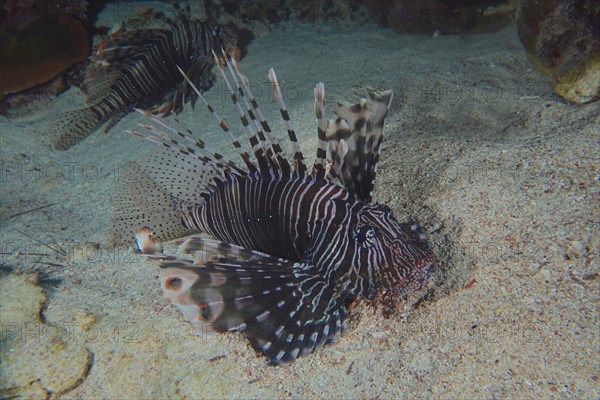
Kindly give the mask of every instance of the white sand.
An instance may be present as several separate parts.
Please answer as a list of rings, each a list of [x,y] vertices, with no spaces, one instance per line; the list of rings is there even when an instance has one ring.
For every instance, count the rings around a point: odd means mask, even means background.
[[[266,87],[266,71],[273,66],[284,85],[289,109],[307,156],[313,157],[316,133],[311,91],[317,80],[325,82],[330,112],[338,99],[351,100],[364,95],[366,86],[397,91],[386,127],[385,147],[374,199],[391,207],[400,220],[416,219],[432,232],[431,243],[440,257],[442,269],[432,280],[433,295],[413,310],[408,302],[388,320],[361,304],[354,312],[349,330],[335,343],[284,368],[267,366],[239,334],[193,336],[191,326],[161,296],[155,267],[125,250],[106,250],[111,191],[121,166],[156,148],[122,132],[142,119],[131,113],[108,134],[99,132],[63,154],[50,150],[50,139],[41,133],[44,121],[29,124],[0,119],[2,171],[2,244],[4,265],[44,271],[42,285],[48,298],[43,314],[44,321],[67,330],[94,355],[91,370],[66,398],[252,398],[320,397],[339,398],[495,398],[600,397],[598,310],[600,291],[598,257],[599,103],[578,107],[565,104],[549,91],[549,82],[531,69],[513,28],[496,33],[467,36],[433,37],[400,35],[385,29],[366,27],[349,30],[308,25],[288,25],[254,40],[240,65],[255,86],[263,88],[259,101],[276,121],[277,109]],[[186,112],[180,117],[217,148],[228,148],[215,124],[199,105],[194,112]],[[220,84],[206,97],[225,114],[234,115]],[[3,334],[3,369],[19,369],[31,375],[30,366],[4,363],[12,339]],[[76,106],[74,92],[61,96],[52,112]],[[18,231],[66,252],[66,256],[58,255]],[[53,207],[8,219],[10,215],[49,204]],[[83,328],[86,312],[98,319],[87,332]],[[40,260],[64,264],[65,268],[39,264]],[[49,252],[49,258],[25,254]]]

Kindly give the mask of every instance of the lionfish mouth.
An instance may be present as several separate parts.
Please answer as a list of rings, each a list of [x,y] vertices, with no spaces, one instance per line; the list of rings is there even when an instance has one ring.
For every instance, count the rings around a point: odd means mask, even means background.
[[[439,270],[439,262],[436,256],[431,253],[428,256],[415,263],[413,268],[411,270],[411,274],[404,279],[397,282],[392,292],[399,297],[403,297],[410,294],[427,288],[429,280],[429,278]]]
[[[431,256],[433,258],[428,261],[423,269],[424,277],[424,283],[423,287],[425,287],[426,286],[430,276],[437,272],[440,268],[439,266],[439,262],[435,256]]]
[[[437,259],[433,260],[431,260],[423,269],[423,284],[419,290],[424,289],[426,288],[428,283],[429,283],[429,278],[434,274],[440,269],[440,265]]]

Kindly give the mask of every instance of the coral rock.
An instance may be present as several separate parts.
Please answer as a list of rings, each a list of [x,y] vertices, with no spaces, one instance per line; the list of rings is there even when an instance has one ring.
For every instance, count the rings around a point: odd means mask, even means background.
[[[517,25],[519,37],[525,48],[530,62],[540,71],[554,78],[555,82],[554,92],[573,103],[587,103],[598,99],[600,95],[600,31],[598,24],[600,17],[600,3],[594,0],[520,0],[517,12]]]
[[[1,362],[3,370],[0,393],[21,398],[44,398],[48,392],[59,396],[77,386],[87,376],[92,360],[92,356],[88,349],[70,333],[58,327],[43,322],[40,315],[42,305],[47,299],[40,288],[20,275],[8,275],[0,279],[0,291],[1,295],[0,312],[2,331]],[[32,385],[33,381],[40,384]]]
[[[387,22],[392,29],[404,33],[423,33],[432,34],[437,31],[443,34],[464,33],[477,33],[497,30],[511,22],[509,17],[514,10],[515,6],[514,1],[506,1],[488,0],[477,2],[465,0],[432,0],[428,1],[394,0],[393,1],[373,2],[371,6],[375,9],[375,13],[382,13],[387,16]]]
[[[45,19],[32,24],[21,30],[0,30],[0,48],[2,55],[0,59],[0,74],[4,80],[0,90],[0,95],[20,92],[30,88],[50,81],[76,64],[86,59],[89,51],[87,33],[82,23],[78,20],[69,16],[61,16],[57,20]]]

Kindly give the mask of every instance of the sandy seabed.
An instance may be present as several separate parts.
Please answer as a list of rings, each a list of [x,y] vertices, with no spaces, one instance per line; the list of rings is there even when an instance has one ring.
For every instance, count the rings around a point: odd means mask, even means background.
[[[191,326],[161,297],[156,267],[126,249],[107,249],[112,189],[126,163],[155,150],[152,145],[123,133],[142,119],[132,113],[106,134],[98,132],[66,153],[52,150],[50,137],[43,133],[46,118],[35,122],[0,119],[2,182],[1,379],[3,397],[124,398],[554,398],[599,398],[599,293],[599,104],[571,106],[552,94],[549,81],[531,69],[513,27],[498,32],[468,36],[410,36],[371,26],[350,29],[288,23],[256,37],[240,65],[256,88],[257,97],[279,132],[285,132],[267,84],[266,71],[275,67],[306,156],[314,157],[316,134],[312,89],[317,81],[324,81],[330,113],[337,100],[356,100],[367,86],[396,91],[386,126],[384,148],[374,198],[391,207],[400,221],[416,220],[430,232],[430,241],[441,261],[441,269],[432,279],[428,295],[417,302],[410,298],[387,320],[364,303],[353,311],[350,326],[340,340],[286,367],[269,367],[239,334],[193,336]],[[228,149],[220,131],[202,107],[181,114],[181,120],[218,149]],[[220,83],[206,97],[234,123],[238,120]],[[74,89],[53,102],[50,114],[82,105],[82,96]]]

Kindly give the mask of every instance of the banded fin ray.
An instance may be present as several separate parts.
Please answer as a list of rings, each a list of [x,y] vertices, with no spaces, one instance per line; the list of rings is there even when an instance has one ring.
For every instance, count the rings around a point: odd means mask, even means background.
[[[218,113],[214,109],[208,102],[183,70],[177,66],[178,70],[183,76],[187,82],[192,88],[198,97],[205,105],[213,117],[219,122],[219,126],[228,137],[229,137],[232,144],[244,162],[250,173],[256,171],[256,166],[252,161],[248,152],[240,143],[233,133],[230,130],[224,119],[220,117]]]
[[[233,66],[244,88],[245,97],[247,97],[251,105],[252,113],[248,108],[248,113],[255,124],[259,137],[262,141],[264,136],[262,133],[266,134],[269,140],[272,157],[275,162],[275,167],[279,167],[280,170],[286,173],[290,171],[290,166],[286,156],[278,141],[277,137],[273,134],[270,126],[256,100],[251,90],[250,83],[246,76],[242,74],[235,59],[231,57],[230,62]],[[255,118],[258,117],[258,122]]]
[[[232,161],[211,149],[200,139],[193,138],[193,133],[188,129],[181,130],[173,127],[161,119],[142,110],[137,111],[182,140],[178,141],[165,132],[152,125],[138,124],[146,132],[127,131],[131,134],[162,146],[162,149],[147,156],[120,169],[111,201],[113,208],[113,214],[111,219],[110,246],[120,246],[129,245],[137,232],[143,228],[147,228],[161,241],[170,240],[194,233],[181,223],[183,216],[188,214],[189,210],[204,202],[209,192],[215,188],[215,184],[227,174],[245,175],[246,171],[242,170]],[[174,121],[179,124],[175,117]]]
[[[246,101],[244,93],[240,86],[237,78],[231,67],[231,63],[225,62],[235,84],[235,91],[226,75],[225,71],[219,62],[219,60],[215,52],[213,51],[213,56],[219,72],[223,80],[230,95],[233,104],[240,118],[240,120],[244,129],[247,133],[248,139],[259,166],[263,171],[273,166],[270,159],[268,159],[266,142],[264,137],[259,141],[258,133],[254,128],[254,124],[250,124],[246,111],[250,111],[249,106],[246,102],[246,110],[245,112],[236,94],[236,92],[241,95],[242,101]],[[223,49],[223,59],[227,61],[227,56]]]
[[[339,177],[341,171],[345,161],[345,157],[348,151],[348,147],[344,139],[340,139],[339,142],[332,142],[328,145],[331,146],[331,163],[326,170],[326,174],[327,178],[331,181]]]
[[[238,93],[245,107],[245,110],[240,117],[243,125],[245,120],[249,125],[248,118],[252,124],[248,129],[251,134],[251,143],[255,148],[258,144],[262,149],[262,153],[266,163],[260,163],[262,168],[279,168],[278,161],[275,157],[273,146],[273,142],[268,142],[263,129],[256,118],[255,111],[257,111],[249,102],[249,95],[247,95],[245,89],[249,92],[249,83],[246,77],[242,75],[234,58],[231,59],[227,66],[234,81]],[[240,81],[244,85],[244,89],[240,85]]]
[[[314,89],[315,107],[315,112],[318,122],[317,126],[318,140],[318,144],[315,161],[313,167],[312,174],[319,179],[325,179],[326,173],[326,168],[327,156],[326,152],[327,148],[327,142],[326,133],[328,125],[328,122],[325,117],[325,108],[324,104],[325,100],[325,92],[323,83],[319,82]]]
[[[221,49],[223,58],[219,59],[213,50],[213,55],[215,62],[225,84],[243,127],[247,131],[248,140],[252,149],[259,167],[263,173],[270,173],[278,171],[288,174],[291,170],[290,165],[278,141],[271,131],[269,124],[252,94],[248,79],[242,74],[236,61],[232,56],[228,58],[226,53]],[[295,170],[303,176],[305,169],[303,161],[304,158],[286,108],[285,103],[275,72],[271,69],[268,74],[269,79],[272,85],[274,94],[280,107],[280,113],[285,123],[294,154],[294,162]],[[204,98],[198,96],[205,104],[225,132],[229,135],[236,150],[239,146],[234,141],[224,120],[220,118],[213,108]],[[247,166],[250,173],[254,172],[256,168],[254,164],[248,165],[248,154],[241,154],[243,159]],[[236,87],[232,86],[225,72],[226,67]],[[240,103],[240,97],[244,104],[244,108]],[[239,99],[235,93],[235,90],[240,95]],[[255,120],[258,115],[259,121]],[[268,143],[265,132],[269,139]]]
[[[297,137],[290,118],[277,77],[273,67],[268,72],[268,77],[272,85],[274,95],[280,107],[280,113],[284,121],[292,147],[294,153],[293,158],[296,171],[300,176],[304,175],[306,171],[306,167],[304,161],[304,157],[297,139]]]
[[[200,161],[217,169],[227,169],[242,174],[247,173],[230,160],[218,153],[212,150],[200,139],[195,139],[191,130],[184,128],[186,132],[177,129],[168,124],[161,119],[142,110],[137,111],[151,120],[187,142],[187,144],[181,142],[165,132],[160,130],[154,125],[137,124],[147,132],[143,133],[135,131],[126,131],[133,135],[147,140],[156,144],[160,144],[166,148]],[[174,118],[177,125],[181,125],[178,119]]]
[[[370,202],[380,155],[384,124],[393,96],[393,90],[380,91],[368,89],[370,100],[362,99],[352,106],[345,102],[339,103],[336,112],[338,119],[330,121],[326,135],[330,157],[343,159],[343,163],[338,177],[345,188],[354,193],[363,201]],[[342,139],[346,142],[346,146],[340,144]],[[347,152],[343,156],[341,152]]]
[[[141,173],[118,180],[112,202],[114,209],[110,233],[112,246],[129,245],[139,229],[147,228],[163,241],[177,238],[193,232],[183,226],[182,220],[189,218],[189,211],[203,202],[217,182],[224,182],[229,174],[243,175],[258,171],[248,152],[229,129],[226,123],[211,106],[184,71],[177,67],[187,83],[202,101],[236,149],[244,162],[247,170],[240,168],[232,161],[211,149],[187,128],[178,129],[157,116],[141,110],[137,110],[155,125],[138,124],[143,130],[127,132],[162,146],[164,150],[155,155],[151,155],[136,163],[134,169]],[[269,142],[260,145],[270,148],[272,156],[268,172],[290,173],[290,166],[279,144],[272,134],[269,126],[250,90],[249,84],[231,57],[229,61],[233,66],[244,88],[244,92],[259,118],[262,130],[269,133]],[[267,141],[263,134],[262,140]],[[169,156],[169,150],[173,155]]]
[[[337,337],[345,326],[346,314],[343,298],[338,295],[334,287],[318,274],[314,266],[307,263],[286,260],[237,246],[223,244],[227,254],[237,253],[236,258],[223,257],[204,261],[194,258],[158,256],[148,256],[161,264],[160,281],[165,298],[179,308],[187,320],[191,322],[198,334],[214,330],[219,332],[240,331],[247,337],[256,351],[264,354],[273,364],[284,365],[294,361],[297,357],[311,352]],[[209,241],[199,238],[192,238],[183,244],[183,253],[193,254],[198,247],[219,246],[218,241]]]

